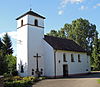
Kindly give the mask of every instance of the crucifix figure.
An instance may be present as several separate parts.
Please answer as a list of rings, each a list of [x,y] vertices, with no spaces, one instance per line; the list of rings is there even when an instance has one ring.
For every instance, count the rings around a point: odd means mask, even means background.
[[[21,44],[22,44],[22,40],[18,40],[18,43]]]
[[[40,75],[39,71],[38,62],[38,58],[42,56],[37,55],[39,54],[37,52],[36,56],[34,56],[36,59],[36,65],[37,65],[36,69],[36,73],[39,78],[39,73]]]

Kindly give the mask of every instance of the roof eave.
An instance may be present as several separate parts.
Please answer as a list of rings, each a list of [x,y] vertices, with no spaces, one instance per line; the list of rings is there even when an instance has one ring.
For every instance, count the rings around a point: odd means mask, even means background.
[[[78,51],[66,50],[58,49],[52,48],[57,51],[57,50],[66,51],[77,52],[88,53],[85,51]]]
[[[23,15],[18,17],[18,18],[15,19],[18,20],[23,17],[27,15],[30,15],[35,16],[41,18],[46,19],[46,18],[40,15],[39,16],[36,12],[37,16],[29,13],[28,11],[27,13],[23,14]],[[31,12],[32,12],[32,11],[31,10]]]

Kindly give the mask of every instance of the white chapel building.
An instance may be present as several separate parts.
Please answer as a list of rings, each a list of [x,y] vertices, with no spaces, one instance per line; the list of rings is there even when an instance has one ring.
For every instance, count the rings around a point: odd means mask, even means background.
[[[44,19],[46,18],[30,10],[26,13],[22,15],[16,19],[17,21],[17,34],[18,36],[17,41],[18,39],[17,46],[17,69],[20,76],[39,76],[56,77],[60,77],[73,75],[89,73],[90,71],[90,59],[85,50],[77,44],[72,40],[66,39],[50,36],[44,35]]]

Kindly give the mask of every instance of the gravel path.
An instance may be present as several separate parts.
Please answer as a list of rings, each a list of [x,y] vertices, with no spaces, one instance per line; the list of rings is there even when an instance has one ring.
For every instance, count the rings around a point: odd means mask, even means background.
[[[50,79],[44,80],[39,82],[32,86],[35,87],[100,87],[100,84],[98,84],[97,79],[100,79],[100,73],[93,73],[95,74],[91,74],[82,76],[74,77],[76,76],[68,78],[56,79]]]

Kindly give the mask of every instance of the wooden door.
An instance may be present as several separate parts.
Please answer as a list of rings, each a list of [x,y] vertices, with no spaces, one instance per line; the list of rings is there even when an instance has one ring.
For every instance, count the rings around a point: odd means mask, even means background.
[[[68,77],[68,65],[66,64],[67,65],[63,65],[63,75],[64,77]]]

